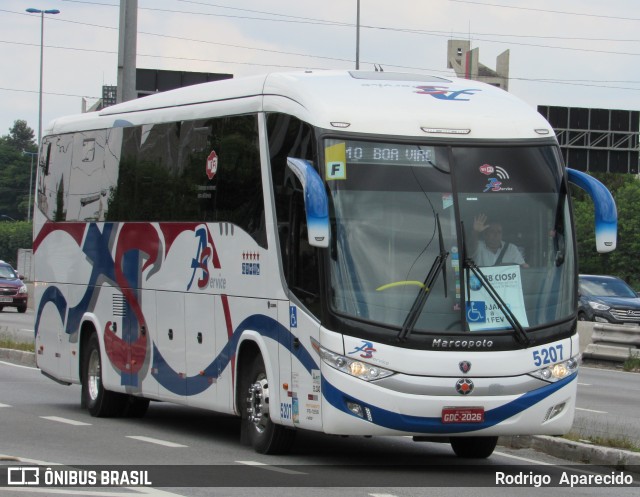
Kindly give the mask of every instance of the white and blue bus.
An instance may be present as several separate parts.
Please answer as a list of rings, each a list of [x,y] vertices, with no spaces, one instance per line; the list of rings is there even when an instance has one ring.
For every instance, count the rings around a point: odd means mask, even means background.
[[[242,417],[241,439],[263,454],[288,451],[298,430],[360,436],[397,435],[448,442],[459,457],[489,457],[500,435],[566,433],[573,422],[579,357],[577,326],[577,266],[569,183],[576,184],[594,196],[598,250],[614,250],[616,238],[616,209],[608,190],[585,174],[565,168],[554,132],[538,113],[508,93],[472,80],[358,71],[307,71],[219,81],[150,96],[79,116],[54,120],[44,134],[38,167],[34,232],[37,364],[44,374],[63,384],[82,384],[82,404],[94,416],[143,416],[151,401],[170,401]],[[512,256],[484,263],[475,254],[490,226],[499,228]]]

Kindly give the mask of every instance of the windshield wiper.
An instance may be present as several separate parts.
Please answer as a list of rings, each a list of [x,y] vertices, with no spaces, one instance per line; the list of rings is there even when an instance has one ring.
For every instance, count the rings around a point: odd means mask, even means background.
[[[449,253],[445,250],[441,227],[438,214],[436,214],[436,222],[438,231],[440,252],[436,257],[412,306],[406,317],[401,330],[397,336],[398,341],[403,341],[407,339],[412,332],[419,317],[431,293],[432,287],[441,272],[443,272],[444,290],[445,297],[447,296],[446,263]]]
[[[471,257],[465,259],[464,266],[467,271],[470,269],[473,273],[480,281],[489,295],[496,304],[514,330],[517,341],[526,348],[530,344],[530,340],[519,321],[515,315],[497,292],[491,283],[486,277],[482,271],[475,263]],[[466,281],[469,281],[468,276]]]
[[[474,261],[472,257],[467,254],[467,250],[464,233],[464,224],[461,222],[461,230],[462,232],[461,241],[463,253],[463,267],[467,272],[467,282],[469,281],[468,272],[470,269],[481,283],[484,288],[503,314],[515,332],[516,340],[525,348],[531,343],[530,339],[519,321],[515,315],[497,292],[494,287]]]

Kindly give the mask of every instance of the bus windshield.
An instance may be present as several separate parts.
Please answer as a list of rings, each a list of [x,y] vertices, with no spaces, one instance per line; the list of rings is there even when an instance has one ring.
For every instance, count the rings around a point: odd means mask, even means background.
[[[396,329],[401,328],[425,284],[427,275],[444,247],[447,257],[442,271],[429,290],[429,297],[415,323],[413,333],[453,333],[462,331],[511,332],[512,328],[489,289],[498,294],[523,328],[540,327],[572,316],[575,308],[575,258],[567,195],[560,159],[553,145],[529,146],[442,146],[329,139],[325,141],[324,175],[330,191],[332,240],[329,258],[331,307],[336,313]],[[485,277],[482,284],[470,269],[476,266]]]

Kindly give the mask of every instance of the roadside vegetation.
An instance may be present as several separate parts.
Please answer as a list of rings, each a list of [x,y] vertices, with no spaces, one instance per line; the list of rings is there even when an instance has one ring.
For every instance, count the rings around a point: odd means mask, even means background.
[[[19,342],[14,340],[10,338],[0,338],[0,348],[10,349],[28,352],[35,352],[35,347],[33,343],[29,343]]]
[[[631,354],[627,360],[623,364],[623,370],[629,372],[640,372],[640,352],[635,354]]]
[[[580,442],[589,444],[632,451],[635,452],[640,452],[640,446],[630,439],[623,437],[612,437],[590,436],[583,435],[572,431],[562,437],[573,442]]]

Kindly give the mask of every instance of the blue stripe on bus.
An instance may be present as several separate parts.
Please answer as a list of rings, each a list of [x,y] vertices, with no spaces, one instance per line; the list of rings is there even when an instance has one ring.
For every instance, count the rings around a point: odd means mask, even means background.
[[[519,413],[528,409],[562,388],[577,378],[577,373],[564,379],[527,393],[501,406],[485,412],[485,422],[479,423],[443,424],[440,417],[425,417],[402,414],[369,404],[345,393],[336,388],[323,377],[322,382],[322,395],[332,406],[341,411],[359,418],[347,408],[346,402],[354,402],[370,411],[373,424],[395,430],[413,433],[461,433],[482,430],[496,425]]]
[[[238,342],[243,332],[249,330],[257,332],[264,337],[278,342],[297,358],[309,373],[314,369],[320,369],[305,347],[301,345],[293,348],[293,336],[289,330],[276,320],[270,317],[258,314],[250,316],[240,323],[233,333],[231,338],[211,363],[204,369],[202,374],[186,377],[175,371],[166,361],[155,343],[153,345],[153,375],[161,386],[175,394],[188,396],[200,394],[212,385],[211,379],[216,379],[228,367],[233,355],[236,351]]]
[[[48,286],[44,291],[41,297],[39,306],[36,313],[34,332],[36,336],[40,327],[40,321],[43,309],[46,303],[52,303],[57,310],[60,317],[60,321],[64,323],[64,318],[67,308],[67,303],[64,296],[58,287],[52,286]]]

